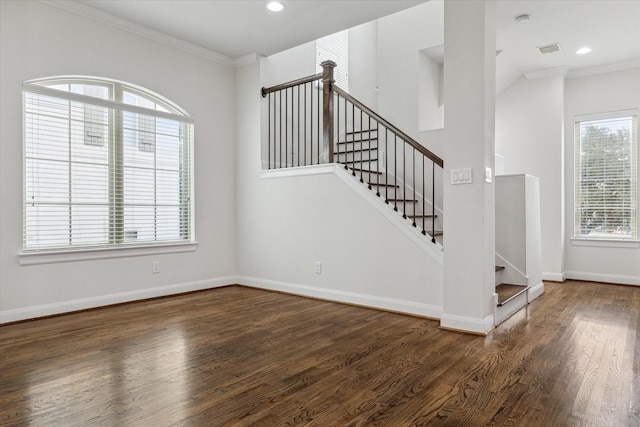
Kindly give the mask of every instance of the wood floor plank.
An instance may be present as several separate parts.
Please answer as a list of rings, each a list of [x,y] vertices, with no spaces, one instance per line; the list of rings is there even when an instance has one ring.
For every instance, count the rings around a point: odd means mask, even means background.
[[[436,321],[236,286],[114,306],[72,314],[0,326],[0,426],[270,426],[275,425],[346,426],[640,426],[640,288],[571,281],[546,284],[546,294],[504,322],[486,338],[442,330]]]

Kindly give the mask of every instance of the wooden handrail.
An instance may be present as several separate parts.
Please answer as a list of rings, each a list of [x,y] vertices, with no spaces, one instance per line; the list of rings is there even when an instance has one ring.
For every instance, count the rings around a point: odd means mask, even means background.
[[[340,88],[336,85],[333,85],[333,91],[352,103],[373,118],[382,124],[395,134],[401,138],[407,143],[432,161],[441,168],[443,168],[443,159],[436,155],[409,136],[361,102]]]
[[[355,176],[359,173],[361,183],[366,183],[370,191],[375,189],[377,197],[384,197],[385,204],[392,204],[394,211],[401,212],[404,218],[412,219],[413,228],[418,226],[416,218],[422,218],[422,234],[430,236],[434,244],[438,232],[435,228],[435,166],[443,168],[443,160],[371,109],[336,85],[334,79],[335,62],[329,60],[321,63],[324,72],[260,90],[263,98],[269,97],[268,107],[269,115],[267,128],[268,134],[268,165],[271,170],[272,136],[273,129],[273,153],[274,167],[304,166],[314,164],[340,163]],[[419,172],[422,176],[422,188],[425,193],[425,161],[431,161],[431,214],[427,214],[426,199],[422,194],[422,214],[416,214],[418,200],[416,190],[416,172],[417,164],[423,164]],[[342,150],[334,151],[341,143],[334,144],[336,128],[347,130],[348,103],[350,103],[352,118],[351,122],[352,132],[368,132],[366,146],[364,136],[358,141],[353,137],[342,142],[352,146],[344,145]],[[378,144],[380,125],[385,129],[383,170],[378,166],[370,167],[371,162],[379,162],[378,158],[372,155],[373,150],[377,153],[378,147],[372,147],[371,142]],[[367,130],[356,130],[355,107],[359,110],[361,128],[366,114],[369,125]],[[393,163],[389,169],[387,159],[387,143],[391,144]],[[340,122],[340,98],[344,99],[344,124]],[[427,231],[427,218],[431,218],[431,232]],[[413,192],[413,198],[408,198],[407,189]],[[316,88],[309,84],[315,81],[320,82]],[[397,141],[401,143],[401,154],[398,153]],[[422,155],[416,165],[416,152]],[[280,92],[279,98],[270,96],[275,92]],[[411,163],[408,171],[406,165],[407,159]],[[390,143],[387,132],[393,135]],[[393,176],[393,183],[386,180]],[[407,145],[414,150],[405,150]],[[313,100],[317,88],[319,93]],[[370,137],[375,130],[376,136]],[[302,151],[302,163],[299,157]],[[381,175],[387,177],[381,181]],[[360,142],[359,149],[355,142]],[[398,159],[401,163],[398,169]],[[274,111],[272,121],[272,107]]]
[[[281,90],[286,89],[307,83],[323,79],[323,73],[319,73],[314,75],[302,78],[285,83],[267,88],[262,87],[261,91],[263,99],[269,93],[275,92]]]

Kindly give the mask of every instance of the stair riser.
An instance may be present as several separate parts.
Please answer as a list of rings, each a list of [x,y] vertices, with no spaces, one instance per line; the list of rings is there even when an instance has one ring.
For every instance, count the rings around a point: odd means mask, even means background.
[[[497,307],[495,316],[496,316],[495,322],[497,326],[497,324],[501,323],[509,317],[516,313],[521,309],[527,305],[527,292],[524,292],[519,295],[508,302],[502,306]]]

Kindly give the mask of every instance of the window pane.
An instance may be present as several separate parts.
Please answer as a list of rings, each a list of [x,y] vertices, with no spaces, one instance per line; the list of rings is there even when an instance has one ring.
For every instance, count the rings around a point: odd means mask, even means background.
[[[179,137],[174,136],[158,135],[156,149],[156,157],[157,167],[163,169],[175,170],[176,171],[179,169],[181,161],[181,142]]]
[[[69,208],[67,205],[47,205],[29,204],[26,206],[25,239],[25,246],[37,248],[52,246],[65,246],[69,244],[69,229],[70,225]]]
[[[636,121],[634,117],[621,117],[609,119],[576,122],[576,218],[575,235],[579,237],[600,238],[635,238],[637,226],[636,148],[637,144],[636,129]]]
[[[63,162],[35,159],[27,159],[25,163],[25,201],[27,204],[40,203],[69,203],[69,172],[68,163]]]
[[[69,137],[69,124],[68,120],[35,114],[27,114],[25,118],[25,154],[27,158],[53,159],[60,160],[67,160],[69,155],[69,149],[68,145]]]
[[[101,206],[97,205],[72,205],[72,219],[71,223],[72,233],[72,245],[87,245],[104,244],[108,243],[108,232],[109,228],[108,213],[108,205]]]
[[[124,173],[124,204],[147,204],[151,205],[155,203],[155,193],[154,188],[155,184],[154,171],[151,169],[125,168]]]
[[[24,165],[24,248],[28,250],[92,245],[97,246],[191,239],[191,177],[192,125],[166,116],[181,110],[152,95],[128,89],[121,83],[74,78],[66,82],[61,78],[25,84],[24,99]],[[59,97],[47,89],[27,90],[35,84],[60,91]],[[136,107],[150,109],[149,113],[141,113]],[[132,104],[135,112],[125,111]],[[103,99],[109,102],[98,102],[91,99]],[[121,105],[114,99],[121,99],[125,102]]]
[[[124,166],[154,167],[155,159],[155,119],[148,116],[135,113],[123,112],[124,150]]]
[[[109,197],[109,189],[108,185],[109,181],[108,170],[108,166],[104,165],[78,164],[72,164],[72,203],[101,203],[108,207]]]
[[[155,206],[132,206],[126,205],[124,208],[124,219],[125,241],[128,235],[131,240],[135,240],[141,242],[156,240],[155,227]]]
[[[158,239],[164,240],[166,239],[170,240],[183,238],[183,234],[181,233],[180,210],[180,206],[159,206],[157,211],[158,225]]]
[[[179,172],[175,171],[157,171],[157,204],[162,205],[172,204],[176,206],[180,204],[181,189]]]

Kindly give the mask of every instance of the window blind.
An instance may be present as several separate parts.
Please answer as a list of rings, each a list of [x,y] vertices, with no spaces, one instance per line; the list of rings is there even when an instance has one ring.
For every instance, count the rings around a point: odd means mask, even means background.
[[[321,38],[316,41],[316,72],[321,74],[322,70],[321,63],[327,60],[333,60],[337,65],[334,69],[334,79],[337,85],[342,89],[349,92],[349,79],[348,74],[349,70],[348,35],[348,29],[340,32]]]
[[[123,86],[106,87],[113,97],[131,101],[127,103],[104,98],[89,85],[81,88],[81,93],[73,93],[73,85],[42,86],[26,83],[23,90],[24,126],[24,212],[23,247],[25,251],[160,244],[192,241],[193,230],[192,211],[192,157],[193,123],[188,117],[171,112],[146,97],[137,97],[149,102],[143,106]]]
[[[575,124],[575,205],[574,237],[602,239],[636,239],[637,232],[637,115],[615,114],[604,116],[577,120]]]

